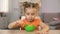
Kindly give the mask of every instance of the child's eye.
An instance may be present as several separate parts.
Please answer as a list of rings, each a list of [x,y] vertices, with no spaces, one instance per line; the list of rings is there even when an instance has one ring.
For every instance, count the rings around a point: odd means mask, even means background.
[[[33,12],[31,15],[35,15]]]
[[[26,14],[29,15],[29,13]]]

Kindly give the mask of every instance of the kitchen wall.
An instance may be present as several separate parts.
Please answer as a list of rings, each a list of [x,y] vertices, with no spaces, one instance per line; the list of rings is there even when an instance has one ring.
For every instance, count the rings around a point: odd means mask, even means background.
[[[60,11],[60,0],[41,0],[42,2],[42,13],[59,13]]]
[[[18,0],[11,0],[8,2],[10,2],[9,6],[9,10],[8,17],[9,22],[15,21],[15,20],[19,19],[19,12],[20,14],[18,7],[19,7],[18,4]]]

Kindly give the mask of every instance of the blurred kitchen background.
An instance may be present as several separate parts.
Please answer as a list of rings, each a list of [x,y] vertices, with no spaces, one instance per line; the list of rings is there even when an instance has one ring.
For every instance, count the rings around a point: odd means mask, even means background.
[[[21,7],[22,9],[21,4],[26,0],[0,0],[0,29],[9,29],[7,28],[8,24],[21,18],[22,14],[23,15],[22,11]],[[41,0],[41,7],[39,13],[39,15],[44,23],[46,23],[50,28],[51,29],[60,29],[60,0]]]

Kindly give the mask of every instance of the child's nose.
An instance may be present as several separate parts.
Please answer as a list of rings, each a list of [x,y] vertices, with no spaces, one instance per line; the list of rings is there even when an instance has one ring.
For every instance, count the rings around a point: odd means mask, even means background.
[[[32,16],[33,15],[29,15],[30,19]]]

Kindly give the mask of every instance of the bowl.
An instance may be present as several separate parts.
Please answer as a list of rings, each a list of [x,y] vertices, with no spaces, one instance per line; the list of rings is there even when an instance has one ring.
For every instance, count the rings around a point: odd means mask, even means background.
[[[33,25],[25,25],[25,27],[24,27],[26,31],[31,32],[35,30],[35,26]]]

